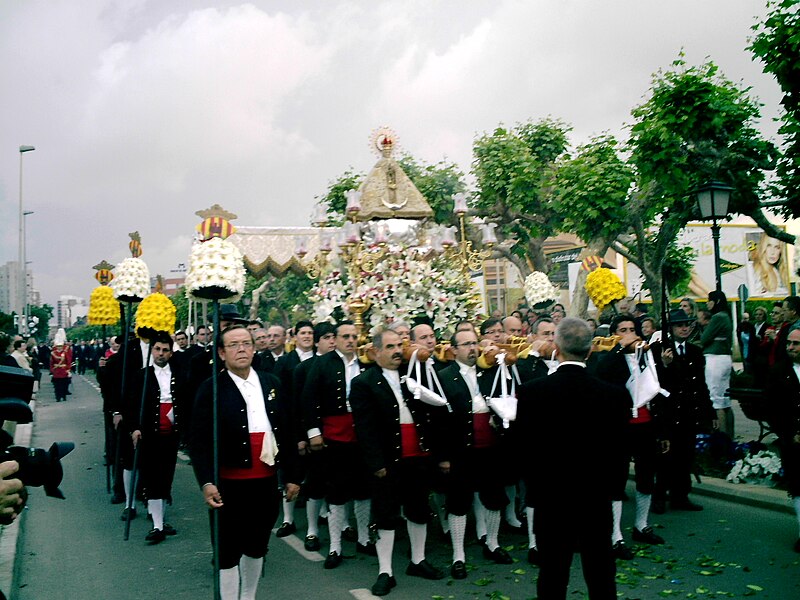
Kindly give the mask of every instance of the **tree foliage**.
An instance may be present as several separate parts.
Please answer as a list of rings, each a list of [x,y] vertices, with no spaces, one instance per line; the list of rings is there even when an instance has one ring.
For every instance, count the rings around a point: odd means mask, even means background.
[[[774,76],[783,93],[781,103],[783,110],[779,132],[783,136],[782,155],[777,166],[778,181],[775,192],[787,203],[780,211],[787,217],[800,217],[800,59],[800,0],[780,0],[767,2],[768,11],[764,20],[756,24],[753,29],[756,33],[749,47],[755,57],[764,63],[764,71]]]

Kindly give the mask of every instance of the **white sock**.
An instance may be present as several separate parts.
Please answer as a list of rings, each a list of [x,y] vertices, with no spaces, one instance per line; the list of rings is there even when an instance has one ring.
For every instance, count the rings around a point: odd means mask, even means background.
[[[319,513],[320,517],[327,519],[329,514],[329,507],[327,501],[323,499],[319,501],[320,503],[320,509]]]
[[[476,524],[476,535],[479,540],[487,534],[487,527],[485,519],[485,509],[479,498],[478,492],[474,493],[473,508]]]
[[[500,511],[491,511],[485,508],[485,519],[487,531],[486,545],[489,550],[493,551],[499,547],[498,537],[501,518]]]
[[[154,500],[148,500],[147,504],[149,513],[152,516],[154,529],[162,530],[164,521],[164,507],[163,500],[159,499]]]
[[[306,505],[306,511],[308,524],[307,531],[307,536],[319,536],[318,525],[318,521],[322,500],[308,498]]]
[[[350,527],[350,523],[352,519],[353,513],[353,501],[349,501],[343,505],[345,510],[344,515],[345,515],[344,520],[342,524],[342,531]]]
[[[648,519],[652,496],[649,494],[644,494],[637,491],[636,494],[636,505],[635,526],[639,531],[643,531],[648,525]]]
[[[125,469],[123,471],[123,480],[124,488],[126,499],[126,508],[132,508],[134,505],[134,495],[131,490],[132,485],[133,471]]]
[[[288,501],[284,499],[282,502],[283,504],[283,522],[290,523],[294,523],[294,509],[295,505],[294,501]]]
[[[239,600],[255,600],[262,569],[263,562],[263,558],[253,558],[243,555],[240,560],[239,564],[241,580],[241,587]]]
[[[220,569],[220,594],[221,600],[239,600],[239,586],[240,580],[238,566],[226,569]]]
[[[458,561],[465,562],[464,539],[465,541],[466,521],[467,523],[466,515],[458,516],[450,514],[448,518],[453,551],[453,563]]]
[[[369,523],[371,507],[371,500],[356,500],[354,503],[354,509],[356,520],[358,536],[358,543],[364,545],[368,544],[369,540]]]
[[[449,534],[449,524],[445,508],[445,495],[438,492],[432,492],[432,498],[433,504],[440,522],[442,529],[445,534]]]
[[[390,576],[393,576],[392,565],[392,558],[395,535],[395,530],[378,529],[378,538],[375,545],[378,559],[379,573],[386,573]]]
[[[534,509],[530,507],[526,507],[527,530],[529,542],[529,548],[537,548],[535,535],[534,532]]]
[[[613,519],[612,540],[612,544],[616,544],[618,542],[623,540],[623,536],[621,530],[622,501],[612,501],[612,513]]]
[[[521,523],[516,514],[516,504],[517,490],[516,485],[505,486],[505,492],[509,500],[509,503],[505,510],[505,519],[508,524],[513,527],[520,527]]]
[[[345,520],[345,510],[344,505],[329,505],[329,512],[328,523],[330,542],[330,552],[335,552],[341,555],[342,551],[341,535],[342,529],[342,525]]]
[[[411,555],[411,563],[418,564],[424,560],[425,560],[425,548],[427,532],[427,525],[414,523],[407,519],[406,523],[410,543]]]
[[[796,496],[792,498],[793,503],[796,514],[797,516],[799,526],[800,524],[800,496]]]

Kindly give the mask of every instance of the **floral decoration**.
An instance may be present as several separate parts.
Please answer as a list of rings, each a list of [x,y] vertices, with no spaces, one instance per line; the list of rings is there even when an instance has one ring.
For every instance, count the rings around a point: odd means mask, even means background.
[[[97,286],[91,293],[89,309],[87,317],[89,325],[115,325],[119,320],[120,311],[119,308],[119,302],[115,299],[113,290],[105,285]]]
[[[212,288],[221,288],[230,292],[229,296],[224,299],[225,302],[235,302],[239,300],[245,288],[245,272],[242,255],[238,248],[231,242],[219,237],[214,237],[206,241],[197,242],[193,245],[190,260],[190,265],[185,282],[187,297],[205,298],[201,290]]]
[[[735,462],[730,472],[726,478],[727,481],[735,483],[744,483],[764,485],[773,485],[782,472],[782,466],[780,457],[773,452],[765,450],[761,450],[747,455],[743,458]]]
[[[422,315],[429,317],[437,334],[443,335],[459,321],[465,319],[473,320],[479,315],[480,295],[476,285],[459,270],[454,268],[441,259],[421,260],[410,258],[405,250],[400,249],[390,252],[371,272],[363,272],[359,288],[354,290],[350,278],[341,270],[334,270],[318,282],[306,295],[312,304],[313,320],[334,322],[338,313],[349,316],[347,304],[350,299],[366,300],[370,305],[365,321],[372,333],[392,320],[403,320],[410,323]]]
[[[141,303],[136,313],[136,328],[138,332],[144,329],[170,333],[170,335],[174,333],[176,314],[176,307],[168,297],[162,293],[156,292],[146,297]]]
[[[556,301],[559,296],[558,290],[550,281],[545,273],[539,271],[535,271],[526,277],[524,284],[524,294],[529,306],[536,308],[543,307],[552,302]]]
[[[589,297],[597,308],[599,312],[603,311],[605,307],[612,303],[627,297],[627,291],[624,285],[616,274],[608,268],[598,268],[587,275],[585,286]]]
[[[114,292],[114,296],[119,299],[135,301],[140,301],[150,293],[150,279],[149,270],[145,262],[140,258],[127,258],[115,267],[115,276],[110,285]]]

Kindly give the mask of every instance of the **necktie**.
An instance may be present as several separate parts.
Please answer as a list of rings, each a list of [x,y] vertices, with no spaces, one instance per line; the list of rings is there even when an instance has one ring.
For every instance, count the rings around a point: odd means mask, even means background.
[[[684,346],[683,344],[679,344],[678,347],[678,355],[682,357],[684,356]]]

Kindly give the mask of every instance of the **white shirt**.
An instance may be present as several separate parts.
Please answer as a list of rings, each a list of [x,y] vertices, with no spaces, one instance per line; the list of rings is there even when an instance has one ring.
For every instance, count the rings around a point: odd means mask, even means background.
[[[160,396],[161,402],[172,402],[171,391],[171,382],[172,376],[169,364],[162,368],[155,364],[153,364],[154,371],[160,390]]]
[[[685,346],[685,342],[679,342],[681,343],[676,343],[676,354],[679,356],[684,356],[686,352]]]
[[[266,412],[264,395],[259,378],[255,370],[251,368],[248,377],[244,379],[229,371],[228,373],[242,395],[247,405],[247,411],[248,429],[250,433],[265,432],[270,432],[272,429]]]
[[[574,365],[586,368],[586,364],[582,362],[576,361],[564,361],[560,363],[559,363],[556,369],[562,367],[560,366],[569,365]]]
[[[358,362],[357,354],[354,354],[352,359],[348,361],[343,354],[337,348],[335,351],[343,361],[345,369],[346,389],[347,407],[349,412],[351,412],[349,401],[350,392],[352,379],[360,374],[360,368]]]
[[[314,354],[313,350],[303,351],[301,349],[297,348],[295,350],[301,362],[302,362],[312,357]]]
[[[489,408],[480,390],[477,380],[477,371],[475,366],[469,366],[457,361],[459,366],[459,372],[467,384],[472,398],[472,414],[489,413]]]
[[[399,371],[383,368],[382,369],[383,374],[394,393],[399,408],[400,424],[414,424],[413,417],[407,405],[403,396],[402,391]]]
[[[796,363],[793,363],[793,369],[797,378],[798,378],[798,381],[800,381],[800,364]]]
[[[142,355],[142,368],[147,367],[146,363],[148,355],[149,343],[145,342],[140,339],[140,347]],[[150,361],[149,365],[154,365],[152,355],[150,357]]]

